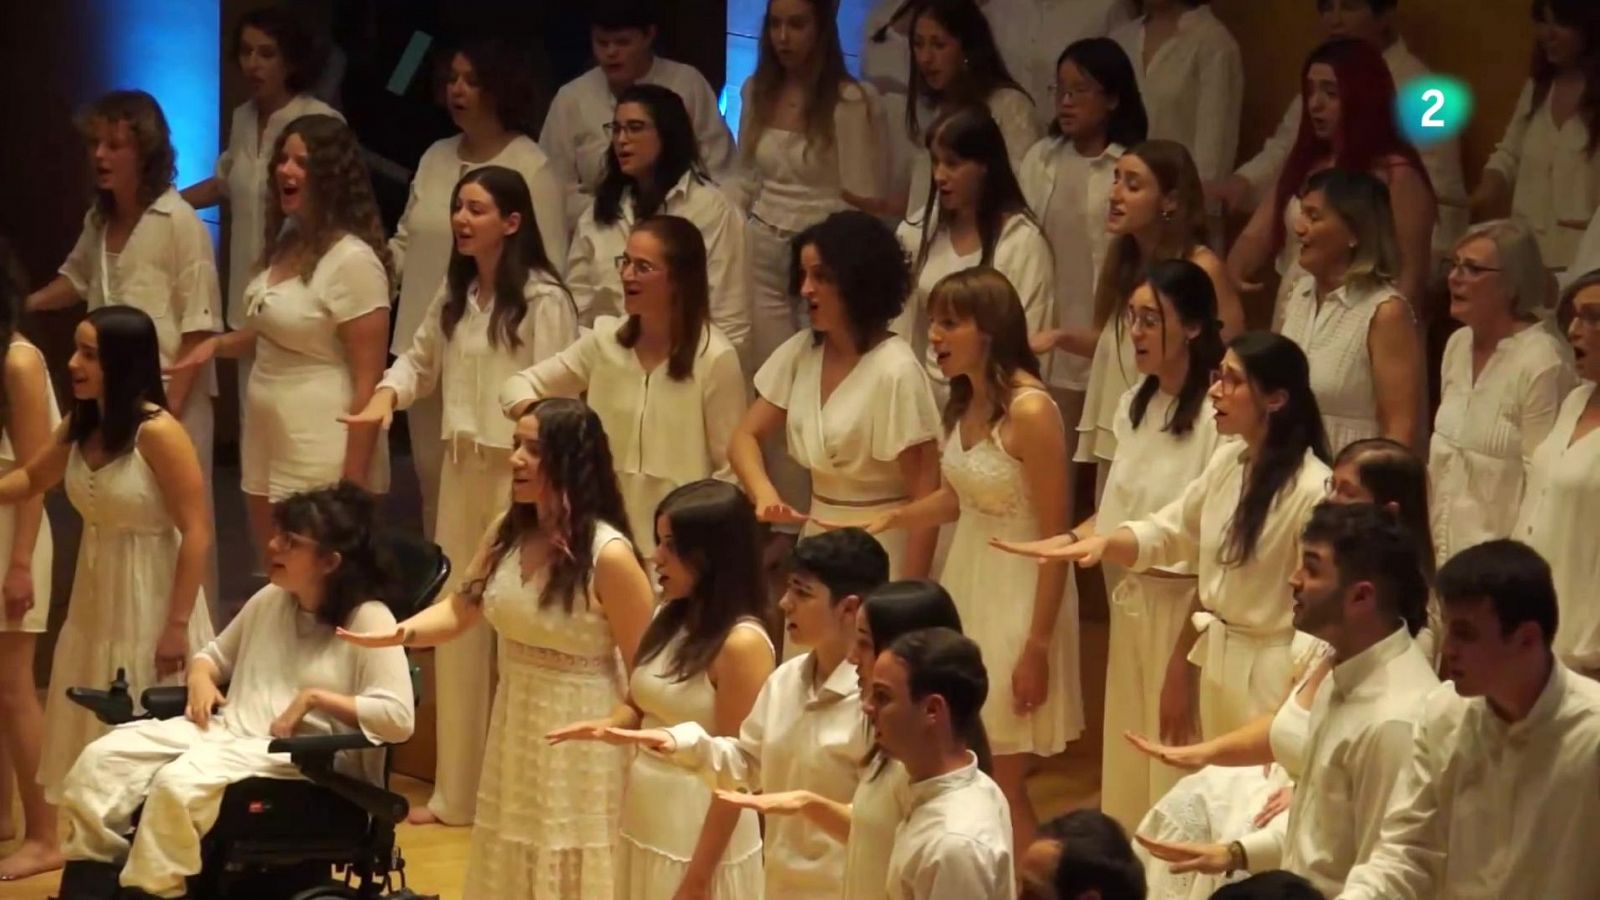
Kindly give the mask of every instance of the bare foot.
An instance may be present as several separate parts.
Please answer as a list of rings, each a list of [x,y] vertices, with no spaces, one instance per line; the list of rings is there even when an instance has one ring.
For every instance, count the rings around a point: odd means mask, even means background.
[[[58,846],[52,845],[39,841],[29,840],[20,845],[14,852],[0,861],[0,881],[10,881],[23,879],[62,868],[63,859]]]
[[[407,823],[411,825],[420,826],[443,824],[434,812],[426,805],[411,807],[406,819]]]

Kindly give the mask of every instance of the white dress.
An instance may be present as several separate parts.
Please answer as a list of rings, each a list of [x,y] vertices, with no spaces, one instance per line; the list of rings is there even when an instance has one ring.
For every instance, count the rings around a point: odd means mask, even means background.
[[[969,449],[963,446],[960,427],[953,428],[943,447],[942,474],[958,496],[960,511],[941,579],[960,612],[966,635],[980,646],[990,677],[990,690],[981,714],[994,755],[1028,753],[1053,756],[1083,732],[1084,720],[1079,667],[1077,592],[1069,571],[1048,653],[1049,678],[1047,700],[1027,717],[1016,714],[1010,678],[1026,645],[1040,568],[1034,561],[990,547],[990,540],[1028,541],[1042,537],[1022,463],[1004,450],[997,425]]]
[[[462,896],[522,900],[585,900],[611,897],[614,887],[614,852],[627,760],[626,749],[601,743],[573,742],[552,746],[544,738],[549,731],[571,722],[604,717],[624,699],[623,678],[612,631],[590,586],[567,613],[560,597],[540,602],[549,571],[541,567],[524,583],[519,549],[505,554],[489,578],[483,597],[485,617],[499,635],[499,673]],[[597,522],[591,552],[596,560],[606,544],[627,539],[609,524]]]
[[[1336,453],[1354,441],[1380,436],[1378,405],[1369,340],[1372,320],[1385,301],[1400,297],[1393,285],[1385,283],[1369,286],[1347,283],[1316,301],[1314,277],[1304,274],[1292,290],[1285,306],[1281,334],[1299,344],[1309,361],[1311,385],[1326,429],[1330,451]]]
[[[109,730],[88,711],[67,700],[66,687],[106,688],[120,669],[125,670],[131,696],[138,699],[146,688],[161,684],[184,684],[182,672],[158,680],[155,669],[155,644],[167,620],[181,537],[167,509],[159,482],[138,448],[136,435],[129,450],[92,470],[76,445],[71,448],[64,480],[69,499],[84,520],[68,613],[56,644],[45,713],[44,747],[38,777],[52,803],[59,803],[61,783],[82,749]],[[188,625],[188,653],[192,656],[215,637],[203,590],[194,602]]]
[[[1078,441],[1074,461],[1082,463],[1110,462],[1115,458],[1117,450],[1116,415],[1121,399],[1139,378],[1130,335],[1124,325],[1119,311],[1114,311],[1101,329],[1090,368],[1083,410],[1077,427]]]
[[[19,620],[7,620],[0,612],[0,633],[15,632],[38,634],[46,632],[52,590],[53,538],[47,511],[41,511],[41,518],[34,544],[31,567],[34,596],[33,607]],[[0,508],[0,549],[9,554],[13,546],[17,507],[8,505]],[[21,467],[9,431],[5,429],[0,435],[0,476]],[[61,419],[54,389],[46,369],[45,395],[48,406],[48,424],[52,435]],[[18,338],[12,340],[10,347],[20,347],[38,355],[42,365],[44,361],[42,352],[29,342]]]
[[[616,900],[670,900],[682,882],[713,798],[711,788],[694,774],[655,754],[636,753],[629,769],[620,822]],[[692,720],[708,732],[715,731],[715,689],[705,671],[678,683],[669,673],[680,635],[668,641],[653,658],[637,666],[629,682],[632,703],[643,712],[641,729],[660,728]],[[746,809],[740,814],[712,880],[709,893],[712,900],[760,900],[764,895],[761,835],[757,813]],[[767,631],[757,622],[745,620],[733,626],[754,629],[765,637]]]

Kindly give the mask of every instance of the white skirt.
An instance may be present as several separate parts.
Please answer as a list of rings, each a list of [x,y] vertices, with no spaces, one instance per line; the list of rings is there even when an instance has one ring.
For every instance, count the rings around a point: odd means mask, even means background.
[[[695,774],[652,754],[639,752],[629,769],[616,860],[616,900],[671,900],[687,872],[692,853],[712,801],[711,789]],[[760,831],[756,812],[742,811],[712,880],[709,896],[715,900],[762,900],[765,888]]]

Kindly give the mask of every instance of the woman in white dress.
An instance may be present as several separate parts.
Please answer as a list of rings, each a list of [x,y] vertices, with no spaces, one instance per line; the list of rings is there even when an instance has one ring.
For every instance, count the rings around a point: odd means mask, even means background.
[[[43,716],[34,679],[34,660],[38,636],[45,632],[50,607],[53,538],[41,495],[11,507],[0,508],[0,547],[6,554],[7,566],[0,592],[0,713],[0,820],[0,827],[11,826],[13,774],[22,814],[21,844],[0,861],[0,881],[17,880],[61,867],[55,810],[47,803],[37,779],[43,740]],[[9,245],[0,239],[0,346],[6,347],[0,411],[0,478],[47,447],[61,419],[43,354],[16,329],[24,298]]]
[[[577,400],[542,400],[516,421],[510,508],[484,535],[457,591],[389,631],[339,635],[362,646],[439,646],[486,620],[497,632],[499,674],[462,896],[531,900],[588,900],[611,897],[616,883],[614,856],[627,759],[619,748],[587,744],[552,746],[545,734],[574,719],[603,716],[624,699],[626,671],[632,671],[653,601],[649,582],[628,537],[622,499],[609,464],[610,449],[597,416]]]
[[[623,741],[611,729],[663,728],[692,721],[709,734],[733,736],[748,716],[763,684],[774,669],[774,649],[765,623],[768,608],[754,508],[735,485],[709,479],[677,488],[662,501],[655,518],[656,564],[663,600],[641,641],[626,700],[606,717],[580,721],[552,731],[548,739],[557,744],[575,739]],[[763,897],[762,842],[756,815],[714,798],[711,788],[695,775],[654,754],[638,753],[630,764],[619,828],[616,900],[667,900],[702,896],[714,900],[759,900]]]
[[[909,345],[888,328],[902,310],[910,283],[902,249],[885,226],[865,212],[847,211],[834,214],[794,239],[796,293],[807,301],[811,330],[794,335],[769,358],[754,378],[758,395],[729,443],[729,460],[765,523],[805,525],[803,535],[825,530],[822,521],[834,526],[866,524],[882,512],[931,493],[938,485],[937,442],[940,420],[924,368]],[[767,434],[785,433],[789,456],[811,474],[810,518],[797,511],[776,489],[763,461],[759,443]],[[931,568],[936,531],[920,528],[909,535],[878,535],[890,556],[891,577],[925,576]]]
[[[362,413],[339,418],[352,426],[379,423],[386,429],[395,409],[414,409],[417,398],[441,394],[443,416],[431,438],[447,448],[439,488],[452,502],[439,507],[433,533],[449,559],[469,560],[481,537],[502,511],[510,487],[514,424],[499,409],[498,388],[514,373],[553,356],[578,338],[574,305],[544,251],[526,181],[517,171],[496,165],[471,169],[458,183],[450,201],[455,239],[446,276],[408,348],[385,374]],[[453,700],[439,707],[437,761],[432,798],[409,814],[411,824],[471,824],[490,716],[494,638],[489,626],[480,624],[435,652],[436,692]],[[464,567],[444,590],[453,592]]]
[[[1378,178],[1360,170],[1326,169],[1310,177],[1300,199],[1295,227],[1301,275],[1284,300],[1280,333],[1296,342],[1310,359],[1312,385],[1331,447],[1336,450],[1353,441],[1382,435],[1419,451],[1422,445],[1425,378],[1424,351],[1412,307],[1394,284],[1401,265],[1387,189]]]
[[[164,407],[157,328],[148,315],[133,307],[107,306],[93,311],[74,331],[75,351],[69,363],[75,405],[50,442],[24,466],[0,478],[0,505],[17,505],[63,482],[84,523],[68,612],[55,647],[45,711],[43,752],[37,777],[51,803],[60,803],[62,781],[81,750],[108,730],[88,711],[67,700],[66,687],[104,686],[124,669],[132,697],[157,684],[181,683],[185,662],[214,636],[201,585],[214,534],[194,447],[179,422]]]
[[[640,222],[659,215],[677,216],[692,222],[701,234],[709,285],[709,320],[743,353],[751,335],[745,233],[737,209],[710,179],[700,157],[692,122],[680,96],[668,87],[638,83],[620,93],[608,132],[612,138],[605,155],[604,175],[592,204],[579,220],[569,251],[567,274],[583,325],[592,325],[598,317],[624,314],[625,302],[622,274],[614,262],[625,253],[630,233]]]
[[[1437,557],[1444,561],[1466,547],[1511,535],[1519,514],[1532,456],[1554,425],[1562,401],[1578,380],[1570,362],[1571,351],[1541,319],[1547,311],[1548,274],[1542,260],[1535,232],[1523,221],[1499,220],[1473,227],[1457,245],[1448,280],[1451,317],[1466,325],[1449,338],[1441,365],[1442,398],[1431,437],[1429,468],[1433,483],[1433,532]]]
[[[556,274],[565,266],[568,243],[564,187],[541,148],[530,137],[534,89],[531,76],[518,51],[498,38],[466,43],[451,56],[445,90],[448,112],[461,132],[433,143],[418,161],[406,206],[388,246],[400,284],[390,353],[404,355],[424,323],[448,271],[454,239],[455,190],[461,178],[472,170],[492,165],[510,169],[522,178],[532,202],[532,216],[523,218],[523,228],[532,228]],[[424,534],[434,537],[446,445],[442,439],[443,396],[431,392],[416,398],[406,415],[411,454],[421,492]],[[483,531],[480,526],[473,531],[473,539]]]
[[[736,349],[708,317],[709,289],[704,247],[698,230],[689,220],[662,214],[636,224],[616,265],[623,281],[623,318],[602,317],[576,343],[503,381],[499,397],[502,410],[515,419],[540,397],[585,397],[606,429],[629,521],[638,533],[637,546],[654,554],[654,512],[664,497],[679,486],[713,476],[731,480],[730,439],[746,409],[748,397]]]
[[[267,216],[263,268],[247,287],[245,326],[225,335],[208,337],[175,366],[179,369],[197,366],[215,356],[234,357],[253,355],[241,440],[242,487],[254,535],[262,554],[273,531],[271,505],[286,496],[347,478],[376,493],[388,488],[388,453],[377,423],[337,427],[337,417],[364,409],[385,367],[388,343],[390,265],[367,170],[355,135],[340,119],[312,114],[292,121],[279,137],[270,184],[274,203]]]

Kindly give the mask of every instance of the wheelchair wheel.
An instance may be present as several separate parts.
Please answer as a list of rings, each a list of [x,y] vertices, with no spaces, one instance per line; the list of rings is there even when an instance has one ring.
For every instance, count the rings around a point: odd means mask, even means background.
[[[333,882],[327,884],[307,889],[293,895],[289,900],[355,900],[359,895],[357,890],[342,883]]]

